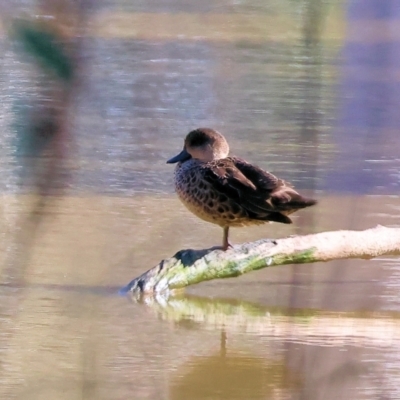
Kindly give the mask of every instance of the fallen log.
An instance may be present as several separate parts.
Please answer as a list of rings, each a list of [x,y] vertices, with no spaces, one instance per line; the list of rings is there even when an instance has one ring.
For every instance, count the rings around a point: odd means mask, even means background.
[[[209,280],[223,278],[236,277],[248,272],[264,268],[288,264],[297,264],[332,261],[330,260],[356,258],[369,259],[381,256],[400,256],[400,228],[391,228],[380,226],[362,231],[354,231],[346,230],[326,232],[301,236],[295,236],[272,240],[266,239],[234,246],[226,251],[216,248],[200,250],[181,250],[171,258],[163,260],[157,265],[133,280],[121,290],[121,293],[141,293],[145,294],[166,292]]]

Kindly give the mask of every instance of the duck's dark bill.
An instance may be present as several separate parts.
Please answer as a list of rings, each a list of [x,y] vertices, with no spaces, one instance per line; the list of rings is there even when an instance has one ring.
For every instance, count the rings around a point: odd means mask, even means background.
[[[187,160],[191,158],[191,155],[184,149],[176,156],[168,160],[167,163],[173,163],[182,162]]]

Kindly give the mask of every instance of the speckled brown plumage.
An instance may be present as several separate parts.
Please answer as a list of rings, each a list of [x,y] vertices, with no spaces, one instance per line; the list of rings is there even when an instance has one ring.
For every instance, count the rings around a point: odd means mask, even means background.
[[[229,147],[224,137],[214,130],[207,128],[200,128],[189,133],[186,138],[183,151],[177,156],[167,162],[171,163],[178,162],[175,172],[175,186],[177,194],[185,206],[198,217],[204,220],[218,225],[224,228],[223,250],[229,248],[228,235],[229,227],[257,224],[273,221],[287,224],[292,222],[288,215],[298,210],[315,204],[316,200],[304,198],[288,184],[272,174],[237,157],[228,157]]]

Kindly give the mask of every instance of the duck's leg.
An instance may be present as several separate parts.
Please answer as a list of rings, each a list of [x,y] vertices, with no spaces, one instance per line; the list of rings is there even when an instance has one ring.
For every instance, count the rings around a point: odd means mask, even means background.
[[[224,228],[223,226],[223,243],[222,250],[226,251],[229,247],[232,247],[228,239],[229,231],[229,226],[225,226]]]

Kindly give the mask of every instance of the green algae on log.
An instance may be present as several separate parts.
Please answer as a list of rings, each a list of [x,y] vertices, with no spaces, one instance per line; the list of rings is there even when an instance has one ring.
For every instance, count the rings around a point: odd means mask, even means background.
[[[235,246],[225,251],[215,248],[200,250],[181,250],[172,257],[161,261],[158,265],[133,280],[119,292],[123,294],[130,292],[148,294],[166,292],[209,280],[215,279],[235,277],[251,271],[274,266],[289,264],[300,264],[354,258],[369,259],[384,255],[400,256],[400,228],[389,228],[380,226],[362,231],[339,231],[325,232],[301,236],[296,236],[273,240],[267,239]]]

